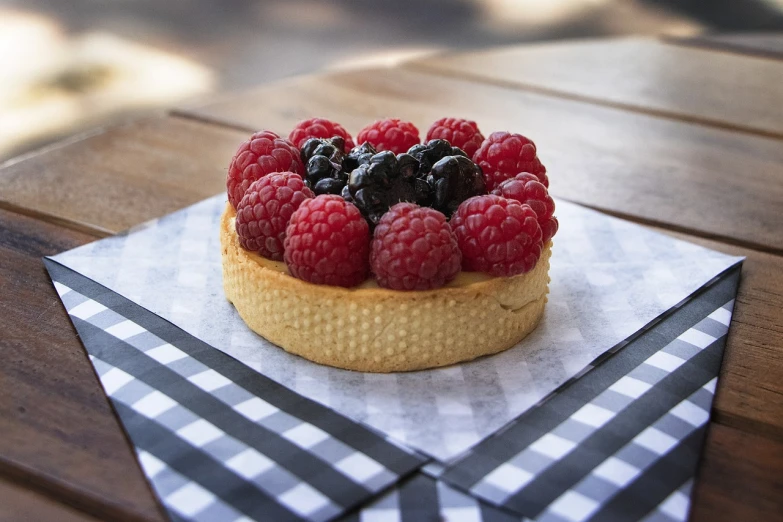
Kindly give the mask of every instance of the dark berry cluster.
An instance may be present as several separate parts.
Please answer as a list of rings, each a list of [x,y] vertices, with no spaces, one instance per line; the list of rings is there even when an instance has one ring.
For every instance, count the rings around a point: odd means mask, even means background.
[[[375,226],[392,205],[402,202],[409,202],[434,208],[449,216],[454,212],[461,202],[470,197],[486,193],[481,169],[460,149],[441,139],[436,139],[424,144],[413,145],[406,153],[395,154],[389,150],[378,152],[371,143],[366,142],[344,153],[345,140],[339,135],[329,139],[313,138],[306,141],[301,150],[301,158],[306,167],[305,181],[315,194],[340,194],[345,200],[353,203],[359,208],[371,227]]]

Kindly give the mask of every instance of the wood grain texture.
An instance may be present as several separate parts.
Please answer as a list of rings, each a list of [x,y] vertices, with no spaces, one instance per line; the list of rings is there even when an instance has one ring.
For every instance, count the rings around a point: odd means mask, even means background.
[[[708,432],[707,441],[697,478],[690,522],[778,521],[783,517],[783,443],[712,423]]]
[[[727,34],[708,34],[689,38],[667,39],[671,43],[690,46],[701,47],[722,51],[732,52],[753,55],[765,58],[783,60],[783,33],[731,33]]]
[[[666,44],[655,40],[635,39],[593,40],[497,48],[480,52],[428,57],[412,62],[414,66],[459,77],[476,78],[511,86],[534,89],[601,103],[615,104],[630,109],[773,135],[783,136],[783,63],[760,58]]]
[[[519,132],[534,140],[551,177],[552,193],[575,202],[699,235],[709,236],[779,253],[783,252],[783,227],[779,227],[779,206],[783,198],[783,147],[778,140],[741,134],[532,93],[405,70],[373,70],[297,79],[251,91],[207,106],[183,110],[196,117],[252,128],[268,128],[286,135],[298,120],[317,115],[338,120],[354,135],[369,122],[382,117],[395,116],[413,121],[424,134],[431,123],[446,114],[474,119],[487,134],[498,129]]]
[[[40,258],[91,241],[94,237],[0,210],[0,347],[0,473],[102,518],[126,520],[162,520],[157,506],[93,371],[92,367],[60,302]]]
[[[231,156],[247,134],[178,118],[159,118],[139,121],[115,128],[60,147],[56,147],[7,166],[0,171],[0,206],[28,213],[56,222],[72,223],[76,228],[101,232],[117,232],[151,218],[161,216],[225,190],[225,175]]]
[[[29,522],[95,522],[99,520],[42,495],[38,494],[15,483],[0,479],[0,522],[18,522],[22,521]]]

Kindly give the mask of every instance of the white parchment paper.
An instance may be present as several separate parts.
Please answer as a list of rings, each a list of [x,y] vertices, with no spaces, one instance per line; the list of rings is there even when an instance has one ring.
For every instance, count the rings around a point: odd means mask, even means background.
[[[591,360],[632,334],[740,259],[711,251],[569,203],[558,201],[556,214],[562,226],[554,240],[549,301],[542,324],[519,345],[503,353],[453,367],[410,373],[379,375],[345,371],[318,365],[283,351],[249,330],[223,295],[218,227],[226,197],[220,195],[126,232],[55,256],[57,261],[98,282],[168,320],[197,337],[299,393],[388,434],[443,461],[452,458],[487,437],[584,368]]]

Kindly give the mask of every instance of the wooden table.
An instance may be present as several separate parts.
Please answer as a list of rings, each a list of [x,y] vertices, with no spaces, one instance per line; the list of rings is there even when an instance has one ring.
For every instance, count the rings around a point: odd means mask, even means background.
[[[39,258],[78,246],[223,191],[225,171],[234,149],[253,129],[266,128],[285,134],[298,120],[318,115],[339,121],[354,133],[371,120],[391,115],[413,121],[424,132],[436,118],[452,114],[476,120],[484,131],[518,131],[536,140],[556,196],[725,252],[747,256],[695,495],[693,521],[783,519],[783,73],[782,36],[768,36],[736,52],[724,44],[628,39],[514,47],[467,54],[436,55],[384,69],[322,74],[297,78],[71,139],[1,166],[0,181],[0,519],[89,520],[93,517],[117,520],[164,520],[163,512],[156,503]]]

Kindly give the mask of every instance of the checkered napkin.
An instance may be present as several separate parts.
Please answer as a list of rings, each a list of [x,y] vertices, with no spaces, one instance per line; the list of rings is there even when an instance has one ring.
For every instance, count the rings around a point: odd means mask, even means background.
[[[505,510],[543,522],[599,520],[637,520],[648,516],[655,520],[684,520],[689,502],[682,502],[694,476],[709,415],[740,273],[737,266],[708,284],[700,293],[685,302],[606,361],[596,363],[595,368],[476,447],[447,468],[440,479]]]
[[[51,260],[45,260],[54,284],[82,339],[102,383],[134,445],[141,466],[173,520],[308,520],[415,521],[420,520],[573,522],[587,520],[669,522],[687,520],[691,490],[710,409],[739,277],[739,264],[725,271],[653,324],[628,339],[620,351],[600,357],[586,371],[500,431],[451,463],[427,463],[424,457],[277,384],[112,291]]]
[[[527,522],[532,520],[504,510],[456,489],[425,471],[414,476],[380,497],[376,501],[341,519],[346,522],[414,522],[424,520],[451,522]],[[643,522],[668,522],[685,520],[688,512],[693,481],[688,480],[643,518]],[[633,520],[628,518],[620,520]]]
[[[345,518],[351,521],[410,521],[425,520],[502,522],[534,520],[538,522],[618,521],[673,522],[687,520],[694,477],[715,388],[739,274],[738,266],[711,281],[696,295],[682,303],[654,325],[628,341],[625,350],[597,361],[583,377],[568,384],[530,411],[450,465],[426,464],[418,473]]]
[[[216,239],[203,230],[214,230],[222,202],[218,196],[130,232],[45,260],[55,285],[157,495],[173,520],[325,520],[346,517],[353,520],[546,521],[618,520],[685,521],[739,277],[740,260],[652,234],[632,224],[564,204],[558,208],[569,216],[562,230],[566,244],[552,270],[557,272],[545,320],[521,349],[443,369],[399,375],[360,374],[315,365],[276,348],[246,329],[222,295]]]
[[[132,441],[142,467],[172,519],[207,521],[260,520],[328,520],[371,499],[375,494],[421,466],[425,458],[320,405],[294,393],[104,287],[52,261],[45,260],[54,284],[85,346],[103,386]]]

